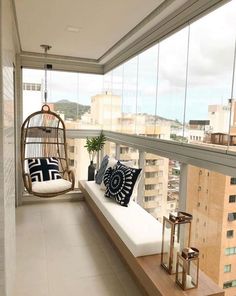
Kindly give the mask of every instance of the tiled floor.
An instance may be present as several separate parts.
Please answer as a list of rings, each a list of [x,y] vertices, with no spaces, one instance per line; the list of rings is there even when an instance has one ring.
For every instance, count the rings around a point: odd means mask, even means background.
[[[92,296],[141,296],[141,293],[125,266],[121,261],[99,225],[84,202],[55,201],[57,202],[46,202],[21,206],[16,211],[17,266],[15,296],[81,296],[85,295]]]

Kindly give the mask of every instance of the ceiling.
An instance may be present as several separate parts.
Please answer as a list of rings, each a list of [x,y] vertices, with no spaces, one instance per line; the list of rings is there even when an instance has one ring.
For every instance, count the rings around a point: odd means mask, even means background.
[[[117,1],[105,0],[88,0],[84,1],[78,0],[43,0],[37,1],[27,0],[15,1],[15,5],[18,27],[22,50],[25,51],[38,53],[43,52],[39,44],[47,44],[52,45],[51,54],[81,58],[98,59],[101,57],[127,34],[141,22],[144,20],[147,22],[141,27],[143,33],[152,26],[157,23],[158,20],[153,21],[157,14],[154,14],[149,20],[145,19],[164,2],[171,2],[172,6],[177,1],[179,6],[186,1],[181,0],[175,1],[153,0],[121,0]],[[129,38],[134,39],[134,34],[124,41],[128,44]]]
[[[21,64],[25,67],[44,68],[45,60],[52,65],[54,70],[76,71],[96,73],[105,73],[125,61],[141,52],[153,44],[172,33],[207,11],[230,0],[118,0],[48,0],[13,0],[18,34],[21,50]],[[43,54],[40,44],[47,44],[52,46],[47,59]]]

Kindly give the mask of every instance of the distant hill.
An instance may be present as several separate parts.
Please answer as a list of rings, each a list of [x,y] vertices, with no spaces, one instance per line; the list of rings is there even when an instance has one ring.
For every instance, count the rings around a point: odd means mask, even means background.
[[[54,103],[54,107],[55,111],[57,111],[61,112],[65,114],[65,119],[71,119],[73,120],[80,119],[83,114],[89,111],[90,111],[90,106],[86,105],[79,104],[75,102],[72,102],[68,100],[61,100],[59,101]]]

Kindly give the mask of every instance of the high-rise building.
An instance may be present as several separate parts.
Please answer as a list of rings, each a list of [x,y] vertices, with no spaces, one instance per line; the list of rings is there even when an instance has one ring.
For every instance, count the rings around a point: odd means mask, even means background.
[[[193,228],[191,244],[199,249],[201,255],[200,264],[200,268],[218,284],[222,287],[226,289],[226,296],[236,296],[236,270],[235,266],[236,260],[236,241],[235,237],[236,229],[236,178],[202,168],[188,165],[187,201],[186,210],[193,214]],[[231,145],[234,138],[234,133],[236,125],[235,111],[236,105],[232,100],[232,106],[220,105],[209,105],[208,112],[210,123],[210,129],[204,132],[204,138],[206,143],[202,143],[202,145],[209,146],[216,145],[224,148],[228,143],[228,139],[230,139],[229,144]],[[228,134],[229,126],[229,115],[231,107],[231,123],[230,134]]]
[[[226,296],[236,296],[236,241],[235,237],[236,233],[236,178],[228,176],[212,171],[192,166],[188,166],[187,202],[186,210],[193,214],[193,230],[191,244],[200,250],[200,268],[218,284],[226,289]],[[232,288],[227,290],[228,287]]]

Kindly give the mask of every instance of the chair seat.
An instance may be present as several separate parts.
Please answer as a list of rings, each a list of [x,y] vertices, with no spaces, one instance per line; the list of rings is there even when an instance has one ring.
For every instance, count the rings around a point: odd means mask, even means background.
[[[36,193],[46,194],[57,193],[67,190],[70,190],[68,189],[72,188],[72,184],[70,181],[63,179],[57,179],[55,180],[51,180],[39,182],[32,182],[32,191]]]

